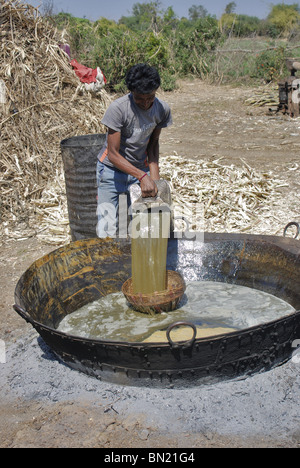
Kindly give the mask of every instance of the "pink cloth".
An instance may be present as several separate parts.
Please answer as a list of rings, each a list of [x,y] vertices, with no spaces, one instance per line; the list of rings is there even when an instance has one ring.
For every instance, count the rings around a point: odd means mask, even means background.
[[[71,57],[71,52],[69,44],[59,44],[60,49],[62,49],[69,57],[70,59]]]

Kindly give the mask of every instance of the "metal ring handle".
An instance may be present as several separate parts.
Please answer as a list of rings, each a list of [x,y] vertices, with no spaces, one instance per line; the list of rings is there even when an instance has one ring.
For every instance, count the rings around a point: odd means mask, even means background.
[[[300,225],[296,222],[293,221],[293,222],[288,223],[284,230],[283,236],[286,237],[287,232],[289,228],[293,226],[297,228],[297,231],[295,236],[294,239],[297,239],[300,233]]]
[[[32,318],[23,308],[16,304],[14,306],[13,304],[13,309],[27,322],[34,326],[34,322]]]
[[[183,322],[176,322],[170,325],[166,331],[166,335],[170,346],[175,347],[188,347],[192,346],[195,341],[197,333],[197,329],[195,325],[194,324],[182,321]],[[193,330],[193,337],[189,340],[181,344],[175,342],[171,339],[170,334],[173,329],[182,326],[191,327]]]

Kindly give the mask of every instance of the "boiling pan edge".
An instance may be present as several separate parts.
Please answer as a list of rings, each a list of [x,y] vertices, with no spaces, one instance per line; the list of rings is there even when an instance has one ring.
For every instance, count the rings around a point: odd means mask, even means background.
[[[295,240],[290,238],[273,236],[268,236],[248,234],[224,233],[204,233],[205,242],[236,240],[251,241],[258,241],[274,244],[293,254],[300,256],[300,241]],[[35,325],[43,329],[61,336],[70,337],[75,340],[81,340],[98,343],[122,345],[142,346],[144,347],[158,345],[165,347],[169,347],[171,343],[152,342],[148,343],[105,340],[103,339],[99,340],[95,339],[83,338],[78,336],[70,335],[47,326],[31,318],[29,313],[16,303],[13,307],[16,312],[27,322],[31,324],[35,329]],[[240,335],[242,333],[261,328],[264,325],[258,325],[256,326],[250,327],[225,334],[201,338],[197,338],[192,342],[205,341],[210,341],[213,339],[220,339],[224,337]],[[79,245],[84,242],[99,241],[99,239],[86,239],[72,242],[70,245]],[[300,312],[296,311],[281,318],[284,319],[288,317],[297,316]],[[66,246],[56,249],[50,253],[55,253],[64,250]],[[25,272],[18,281],[16,288],[17,291],[18,284],[22,282]],[[123,239],[120,243],[129,244],[128,240]],[[268,322],[268,324],[275,323],[282,319],[278,319],[273,321]],[[48,253],[38,261],[41,261],[49,255]],[[185,342],[176,342],[176,345],[181,343],[185,346]],[[37,262],[35,262],[27,269],[29,269]],[[172,232],[172,237],[175,235]]]
[[[106,380],[129,384],[135,381],[137,376],[138,385],[143,384],[140,377],[146,376],[146,380],[152,382],[155,376],[162,384],[166,377],[168,382],[178,379],[187,378],[187,380],[203,379],[206,375],[210,378],[219,374],[224,376],[224,372],[230,377],[269,369],[286,361],[292,356],[292,341],[300,337],[300,312],[295,312],[277,320],[223,335],[217,335],[205,338],[198,338],[191,343],[179,342],[173,346],[169,343],[133,343],[102,340],[85,339],[65,334],[34,320],[26,311],[16,304],[14,308],[18,314],[35,328],[47,344],[52,348],[56,355],[73,368],[97,377],[105,376],[105,370],[109,369]],[[300,252],[299,241],[280,237],[232,234],[205,234],[205,242],[236,240],[249,241],[259,241],[273,244],[299,258]],[[198,355],[209,355],[209,348],[214,349],[215,358],[213,362],[197,367],[201,360]],[[134,361],[132,357],[139,357],[139,363],[134,367],[122,363],[118,364],[120,355],[125,352],[125,361]],[[257,340],[261,343],[264,349],[262,358],[258,358],[251,345]],[[76,353],[72,355],[73,346],[86,347],[84,354],[87,359],[78,359]],[[245,355],[238,352],[238,342],[247,341],[249,348]],[[106,354],[110,359],[101,359],[102,362],[94,363],[99,353]],[[161,364],[161,354],[166,358],[166,362]],[[278,333],[280,327],[284,333]],[[66,343],[69,347],[69,349],[64,349]],[[61,247],[56,253],[65,248]],[[72,244],[83,243],[78,241]],[[245,349],[245,343],[241,347]],[[227,352],[229,358],[225,358]],[[128,373],[134,375],[128,377]]]

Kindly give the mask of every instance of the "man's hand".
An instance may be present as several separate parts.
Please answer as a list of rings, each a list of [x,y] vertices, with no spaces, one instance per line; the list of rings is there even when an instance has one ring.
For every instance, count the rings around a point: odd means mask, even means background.
[[[156,196],[158,191],[157,186],[153,180],[147,175],[148,176],[143,177],[143,178],[140,183],[142,194],[142,196],[143,198],[154,197]]]
[[[109,129],[108,134],[108,157],[111,163],[117,168],[123,172],[129,174],[138,179],[145,174],[142,170],[135,167],[119,153],[121,136],[120,132]],[[156,151],[153,152],[153,146],[150,152],[150,160],[148,154],[150,173],[151,177],[147,175],[140,181],[140,184],[143,198],[154,197],[156,196],[158,191],[157,186],[154,181],[159,179],[158,156],[158,138],[161,131],[157,131],[156,134]]]

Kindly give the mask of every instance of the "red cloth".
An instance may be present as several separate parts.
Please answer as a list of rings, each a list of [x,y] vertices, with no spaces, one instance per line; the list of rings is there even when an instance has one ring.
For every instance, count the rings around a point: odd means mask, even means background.
[[[96,82],[96,77],[98,73],[97,68],[96,69],[92,69],[78,63],[77,60],[73,59],[69,64],[73,67],[76,74],[79,78],[81,82],[90,84],[91,83]]]

